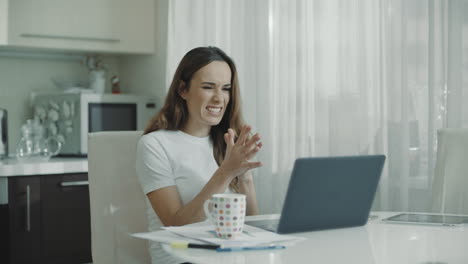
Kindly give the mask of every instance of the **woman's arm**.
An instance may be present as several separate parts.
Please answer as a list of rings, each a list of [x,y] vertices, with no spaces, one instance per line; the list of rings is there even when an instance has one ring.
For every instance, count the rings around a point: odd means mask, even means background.
[[[259,212],[256,195],[255,188],[253,180],[252,173],[249,171],[243,175],[239,177],[238,185],[240,193],[245,194],[246,196],[246,214],[249,215],[255,215],[259,214]]]
[[[262,166],[262,162],[249,162],[248,160],[255,156],[260,149],[262,145],[257,146],[255,139],[248,139],[248,134],[250,131],[250,126],[244,126],[240,134],[238,142],[234,143],[234,133],[231,128],[225,135],[227,146],[226,158],[197,196],[184,206],[182,202],[176,186],[170,186],[153,191],[147,194],[147,196],[154,210],[162,222],[164,226],[178,226],[201,221],[205,219],[203,207],[205,201],[211,198],[212,194],[223,193],[228,187],[230,182],[237,176],[244,175],[248,170]],[[246,193],[255,195],[255,191],[252,180],[250,183],[244,182],[241,187]],[[249,214],[249,201],[254,214],[258,210],[255,196],[253,201],[249,196],[247,199],[247,214]]]
[[[170,186],[156,190],[147,194],[147,196],[153,208],[162,222],[164,226],[179,226],[201,221],[205,219],[203,207],[205,201],[211,198],[212,195],[218,193],[223,193],[230,183],[231,179],[236,177],[222,171],[221,166],[214,174],[197,196],[184,206],[181,199],[176,186]]]

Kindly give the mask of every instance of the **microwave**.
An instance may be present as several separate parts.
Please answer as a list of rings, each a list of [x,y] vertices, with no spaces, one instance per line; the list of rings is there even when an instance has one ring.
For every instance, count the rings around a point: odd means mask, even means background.
[[[63,143],[60,153],[63,156],[86,156],[88,148],[87,143],[88,133],[103,131],[122,131],[143,130],[148,122],[156,113],[156,98],[147,96],[119,94],[68,93],[36,93],[32,95],[32,103],[35,119],[39,119],[45,129],[45,133],[47,137],[53,136]]]

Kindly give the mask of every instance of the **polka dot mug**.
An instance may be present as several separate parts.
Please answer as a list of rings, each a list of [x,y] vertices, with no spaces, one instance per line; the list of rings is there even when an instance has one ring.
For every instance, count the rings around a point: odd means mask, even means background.
[[[216,234],[219,238],[230,239],[234,239],[242,234],[242,229],[243,229],[246,211],[246,196],[243,194],[214,194],[211,199],[205,201],[204,206],[205,215],[214,225]]]

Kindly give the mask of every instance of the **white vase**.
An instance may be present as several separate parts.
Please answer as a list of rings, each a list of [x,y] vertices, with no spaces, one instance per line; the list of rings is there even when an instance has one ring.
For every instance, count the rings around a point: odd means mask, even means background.
[[[90,85],[90,89],[94,90],[97,93],[103,94],[105,90],[105,71],[101,70],[95,70],[90,72],[89,77]]]

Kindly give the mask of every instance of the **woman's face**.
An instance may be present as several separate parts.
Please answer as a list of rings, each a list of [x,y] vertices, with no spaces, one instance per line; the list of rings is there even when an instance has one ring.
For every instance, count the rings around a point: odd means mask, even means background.
[[[219,124],[224,114],[230,99],[231,83],[231,71],[229,65],[223,61],[214,61],[199,69],[192,77],[188,90],[186,89],[180,93],[181,97],[186,101],[189,114],[189,118],[186,127],[183,129],[190,134],[197,136],[207,136],[212,126]]]

